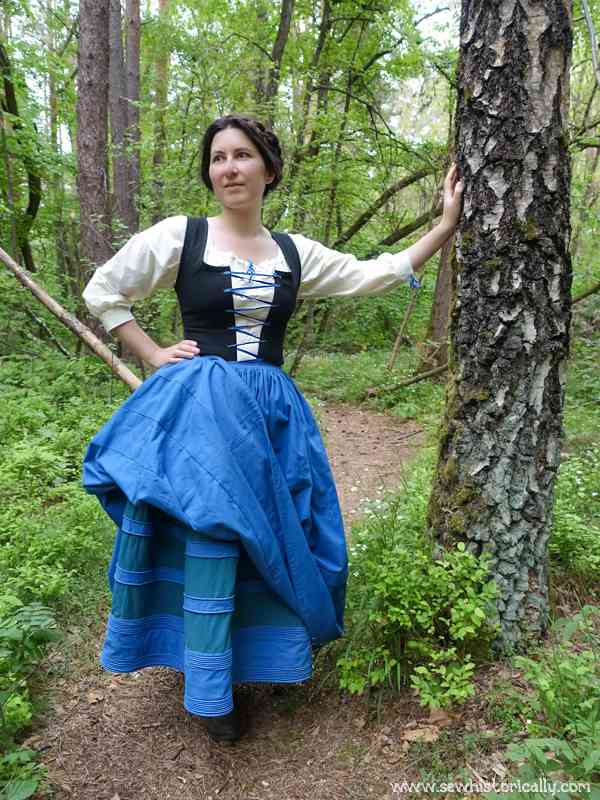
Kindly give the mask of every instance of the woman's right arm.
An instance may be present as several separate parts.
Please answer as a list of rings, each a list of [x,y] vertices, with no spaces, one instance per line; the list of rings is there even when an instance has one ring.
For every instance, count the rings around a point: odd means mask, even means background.
[[[131,238],[107,263],[97,269],[83,292],[83,296],[89,311],[101,321],[106,330],[116,335],[127,348],[152,366],[158,367],[166,363],[174,363],[197,354],[198,350],[195,342],[185,340],[167,348],[161,348],[138,325],[131,311],[131,304],[150,295],[154,289],[175,286],[188,218],[181,216],[168,218]]]
[[[192,358],[200,353],[196,342],[192,340],[183,340],[176,344],[169,347],[163,348],[156,344],[145,332],[134,319],[133,319],[111,330],[127,348],[150,365],[156,368],[168,363],[176,363],[185,358]]]

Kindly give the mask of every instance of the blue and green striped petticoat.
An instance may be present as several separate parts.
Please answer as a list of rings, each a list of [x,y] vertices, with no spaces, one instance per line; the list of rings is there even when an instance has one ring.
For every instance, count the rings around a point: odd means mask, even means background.
[[[311,677],[311,647],[341,636],[347,563],[342,521],[336,491],[320,435],[308,405],[292,381],[280,368],[261,362],[228,362],[218,357],[204,356],[161,368],[132,395],[90,443],[84,464],[84,486],[98,497],[119,528],[109,572],[113,599],[101,661],[105,668],[122,673],[160,664],[183,671],[185,680],[184,706],[192,713],[210,717],[231,711],[233,682],[298,682]]]

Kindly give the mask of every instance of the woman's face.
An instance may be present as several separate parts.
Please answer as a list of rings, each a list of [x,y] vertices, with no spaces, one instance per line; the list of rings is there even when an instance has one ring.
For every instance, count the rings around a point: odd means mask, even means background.
[[[274,176],[269,172],[258,149],[241,129],[230,127],[217,133],[212,140],[209,173],[215,196],[223,207],[238,209],[262,203],[266,185],[272,182]]]

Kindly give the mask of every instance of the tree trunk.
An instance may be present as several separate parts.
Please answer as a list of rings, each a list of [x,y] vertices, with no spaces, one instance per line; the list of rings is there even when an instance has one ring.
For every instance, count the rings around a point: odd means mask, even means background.
[[[140,185],[140,143],[139,110],[138,105],[140,97],[140,4],[139,0],[126,0],[126,78],[127,100],[127,125],[126,142],[128,150],[128,202],[124,217],[125,223],[131,235],[139,229],[139,216],[137,207]]]
[[[128,178],[128,161],[125,151],[125,143],[128,115],[125,68],[123,50],[121,0],[110,0],[109,23],[109,102],[112,160],[112,176],[113,214],[123,224],[128,218],[129,199]]]
[[[29,234],[38,212],[42,196],[42,187],[41,178],[34,160],[30,154],[31,143],[26,136],[23,123],[20,116],[10,60],[7,51],[2,42],[0,42],[0,72],[2,80],[4,98],[3,109],[12,115],[12,127],[20,149],[19,155],[27,174],[28,196],[28,203],[24,212],[19,211],[15,202],[13,209],[18,215],[16,225],[18,245],[22,253],[26,267],[31,272],[35,272],[35,266],[29,240]]]
[[[168,93],[169,49],[163,46],[156,54],[155,66],[156,70],[154,100],[154,140],[153,163],[153,223],[160,221],[163,216],[163,197],[164,187],[161,175],[161,167],[163,162],[166,145],[166,117]],[[159,12],[161,22],[165,20],[167,13],[169,0],[159,0]]]
[[[257,94],[258,105],[266,108],[266,117],[269,124],[273,125],[275,113],[276,101],[280,80],[281,66],[284,52],[289,36],[294,6],[294,0],[282,0],[278,30],[271,54],[271,65],[267,81],[265,86],[259,83]]]
[[[109,0],[80,0],[80,26],[78,72],[77,118],[78,122],[77,141],[78,166],[77,183],[80,207],[81,237],[82,254],[89,267],[94,267],[112,256],[106,170],[107,160],[107,117],[109,52],[108,29]]]
[[[548,617],[548,541],[551,529],[554,485],[560,458],[565,369],[569,340],[571,269],[569,254],[569,194],[570,170],[566,136],[569,66],[572,36],[570,0],[499,0],[463,0],[461,20],[457,149],[460,174],[465,181],[464,212],[459,225],[456,249],[456,282],[450,328],[452,348],[449,381],[437,472],[429,507],[429,527],[442,548],[464,540],[473,552],[488,551],[499,590],[497,606],[501,625],[498,646],[508,650],[545,631]]]

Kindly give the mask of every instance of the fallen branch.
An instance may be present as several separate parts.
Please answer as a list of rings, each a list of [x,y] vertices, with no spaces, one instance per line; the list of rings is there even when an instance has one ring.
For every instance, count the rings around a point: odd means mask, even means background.
[[[6,265],[19,281],[24,286],[63,324],[77,336],[97,355],[107,364],[115,375],[128,385],[130,389],[135,390],[141,383],[140,379],[124,365],[122,361],[117,357],[111,351],[92,331],[58,303],[39,286],[33,281],[28,272],[20,267],[5,251],[0,248],[0,260]]]
[[[449,368],[447,363],[441,366],[419,374],[392,386],[368,389],[366,395],[368,397],[375,397],[385,393],[394,392],[399,389],[403,388],[443,373]]]
[[[572,305],[580,302],[595,293],[600,291],[600,282],[598,282],[587,290],[583,292],[577,296],[572,300]]]

